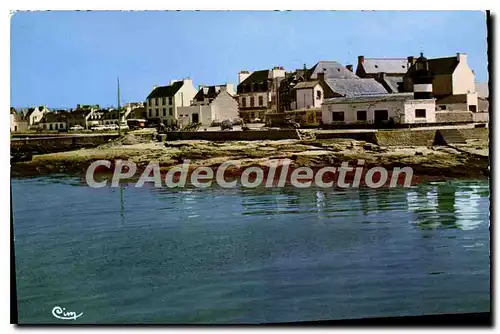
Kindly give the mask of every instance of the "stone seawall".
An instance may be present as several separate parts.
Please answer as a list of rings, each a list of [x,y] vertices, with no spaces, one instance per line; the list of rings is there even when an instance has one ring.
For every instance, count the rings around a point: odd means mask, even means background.
[[[166,137],[166,141],[183,140],[197,140],[220,141],[244,141],[267,140],[299,139],[298,135],[296,130],[275,130],[273,131],[192,131],[194,132],[189,131],[167,132]]]
[[[472,123],[473,121],[473,113],[469,111],[444,111],[440,112],[436,111],[435,114],[436,119],[436,123],[454,123],[452,122],[461,123]]]
[[[19,139],[11,140],[11,153],[17,154],[18,153],[23,153],[40,154],[51,153],[74,150],[82,148],[92,148],[106,143],[119,137],[115,134],[109,134],[107,135],[96,135],[74,136],[48,137],[39,138]]]
[[[383,146],[432,146],[436,140],[437,130],[433,129],[434,130],[417,130],[413,131],[405,130],[401,130],[379,131],[375,134],[378,145]],[[489,136],[489,128],[458,128],[457,131],[462,135],[465,140],[475,139],[488,140]]]
[[[376,144],[377,142],[376,133],[375,131],[371,132],[355,132],[349,131],[351,132],[319,132],[315,133],[315,139],[331,139],[340,138],[351,139],[368,142]]]
[[[458,130],[465,139],[469,139],[488,140],[489,138],[489,128],[464,128]]]
[[[381,146],[432,146],[435,138],[436,130],[418,130],[414,131],[404,130],[391,130],[389,131],[378,131],[376,134],[377,144]]]

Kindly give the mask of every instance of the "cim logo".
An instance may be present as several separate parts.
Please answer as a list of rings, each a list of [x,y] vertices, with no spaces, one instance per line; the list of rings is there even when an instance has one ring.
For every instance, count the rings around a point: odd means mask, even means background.
[[[77,314],[75,313],[77,312],[66,311],[66,309],[59,306],[55,306],[52,310],[52,315],[56,318],[63,320],[75,320],[83,315],[83,313]]]

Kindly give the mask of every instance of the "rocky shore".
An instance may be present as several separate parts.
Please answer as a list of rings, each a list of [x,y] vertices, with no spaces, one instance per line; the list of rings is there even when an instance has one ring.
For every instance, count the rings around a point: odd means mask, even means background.
[[[468,140],[467,144],[443,146],[417,147],[382,147],[371,143],[349,139],[331,139],[248,141],[237,141],[215,142],[201,140],[161,142],[145,141],[133,135],[129,135],[122,138],[95,148],[48,154],[37,155],[30,161],[14,163],[11,167],[11,177],[29,177],[59,173],[84,175],[91,162],[98,160],[114,160],[121,159],[135,162],[140,167],[145,167],[151,161],[157,161],[163,171],[181,164],[185,159],[189,159],[192,167],[203,166],[216,167],[228,160],[240,162],[241,166],[265,166],[272,159],[290,159],[294,167],[303,166],[315,167],[330,166],[340,166],[341,162],[346,161],[355,165],[357,160],[364,160],[366,168],[376,166],[388,168],[412,166],[415,175],[421,178],[433,180],[443,180],[453,178],[483,178],[489,175],[488,141]]]

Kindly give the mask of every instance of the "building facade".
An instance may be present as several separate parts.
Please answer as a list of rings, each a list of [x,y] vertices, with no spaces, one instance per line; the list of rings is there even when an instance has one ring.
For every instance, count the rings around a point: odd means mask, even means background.
[[[277,66],[270,70],[261,70],[253,72],[243,71],[239,73],[239,83],[237,87],[237,91],[240,116],[245,122],[260,121],[265,121],[266,113],[277,113],[279,102],[277,98],[278,96],[279,83],[285,78],[285,70],[281,67]]]
[[[59,130],[59,131],[68,129],[67,117],[69,113],[64,110],[58,110],[58,111],[46,113],[43,117],[39,123],[39,128],[46,130]]]
[[[227,85],[221,85],[217,86],[202,86],[195,97],[191,106],[178,108],[180,127],[184,127],[189,124],[200,123],[204,126],[210,126],[215,122],[220,122],[224,120],[233,120],[239,117],[238,103],[236,98],[228,92]]]
[[[344,124],[367,124],[384,125],[390,123],[408,124],[423,123],[435,123],[435,99],[414,99],[413,94],[401,93],[380,95],[336,98],[325,100],[322,106],[322,122],[327,125]]]
[[[155,123],[163,123],[167,125],[177,124],[178,120],[178,107],[190,106],[190,104],[197,92],[193,85],[192,79],[188,79],[178,80],[172,80],[168,86],[155,86],[152,91],[148,96],[145,103],[145,107],[147,112],[148,120]]]
[[[444,111],[446,110],[455,111],[459,108],[463,111],[467,111],[478,112],[478,97],[475,85],[475,76],[472,70],[467,63],[467,54],[463,53],[458,53],[455,57],[428,59],[429,69],[432,79],[432,94],[437,100],[436,102],[438,110]],[[414,63],[409,69],[404,78],[403,85],[405,91],[409,92],[414,91],[413,73],[416,66]]]

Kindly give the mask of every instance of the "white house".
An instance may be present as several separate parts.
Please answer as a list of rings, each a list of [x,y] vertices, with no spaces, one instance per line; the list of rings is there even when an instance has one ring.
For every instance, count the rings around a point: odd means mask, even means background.
[[[436,119],[435,116],[435,99],[414,99],[413,93],[395,93],[378,95],[345,97],[328,99],[323,102],[322,109],[322,120],[323,124],[354,124],[358,123],[362,124],[367,123],[383,124],[392,120],[395,123],[407,124],[422,123],[434,123]]]
[[[26,110],[22,110],[21,113],[24,114],[24,119],[28,122],[28,126],[31,128],[36,127],[46,113],[48,113],[51,111],[45,106],[37,106],[39,107],[29,108]]]
[[[188,78],[180,81],[172,80],[168,86],[154,87],[152,91],[148,96],[145,105],[148,119],[157,122],[161,122],[169,125],[177,123],[178,117],[178,107],[189,106],[197,92],[193,85],[192,80]]]
[[[24,113],[17,112],[15,108],[11,107],[10,110],[10,131],[13,132],[20,132],[27,131],[29,128],[28,122],[25,118],[23,114]]]
[[[178,117],[181,125],[185,126],[191,123],[200,123],[204,126],[209,126],[215,121],[220,121],[237,118],[239,117],[238,107],[238,103],[234,96],[234,90],[232,90],[232,84],[228,85],[208,86],[202,86],[194,98],[190,107],[178,107]],[[228,91],[228,87],[232,91],[233,95]]]

